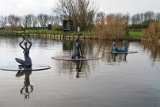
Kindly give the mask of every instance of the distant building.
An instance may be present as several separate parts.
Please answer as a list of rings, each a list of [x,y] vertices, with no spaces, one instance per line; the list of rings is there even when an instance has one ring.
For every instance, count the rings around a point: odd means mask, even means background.
[[[52,24],[48,24],[48,30],[52,30]]]
[[[71,20],[63,20],[62,26],[63,30],[63,31],[67,32],[65,31],[72,32],[74,31],[73,26],[73,21]]]

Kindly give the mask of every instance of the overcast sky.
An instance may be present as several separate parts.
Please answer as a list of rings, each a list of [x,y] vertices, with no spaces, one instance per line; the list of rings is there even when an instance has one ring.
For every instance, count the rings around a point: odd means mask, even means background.
[[[128,13],[131,15],[137,13],[149,11],[160,12],[160,0],[94,0],[95,4],[98,6],[99,6],[99,11],[102,11],[107,14],[110,13],[124,13],[124,14]],[[0,0],[0,15],[8,15],[12,14],[19,15],[34,14],[36,15],[40,13],[52,14],[52,8],[54,8],[55,7],[58,0]]]

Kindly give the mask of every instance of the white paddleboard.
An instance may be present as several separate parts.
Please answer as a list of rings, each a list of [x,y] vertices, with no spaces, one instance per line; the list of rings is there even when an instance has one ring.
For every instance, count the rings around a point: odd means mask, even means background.
[[[52,68],[49,66],[33,66],[30,68],[23,68],[25,67],[20,68],[17,66],[8,66],[4,67],[0,67],[1,70],[8,71],[37,71],[46,70]]]

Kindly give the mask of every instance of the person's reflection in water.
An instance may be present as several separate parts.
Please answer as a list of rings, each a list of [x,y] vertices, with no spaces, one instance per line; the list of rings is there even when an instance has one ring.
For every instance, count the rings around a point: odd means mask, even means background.
[[[123,61],[127,62],[127,58],[126,60],[127,54],[125,54],[124,59]]]
[[[116,61],[116,56],[117,58],[118,54],[112,54],[112,57],[113,61]]]
[[[123,55],[121,54],[119,54],[115,53],[117,54],[112,54],[112,58],[114,62],[116,61],[116,57],[119,55]],[[123,60],[123,61],[127,62],[127,58],[126,60],[127,54],[122,54],[124,55]]]
[[[26,70],[23,71],[19,70],[16,75],[16,77],[19,77],[24,75],[25,76],[24,81],[24,86],[21,88],[20,93],[23,94],[25,99],[29,98],[29,94],[33,92],[33,85],[30,84],[30,76],[32,72],[32,68],[26,68],[27,70],[25,71]],[[24,68],[24,69],[25,69],[25,68]]]
[[[81,72],[82,66],[82,62],[80,61],[75,61],[76,65],[76,73],[77,71],[76,77],[79,78],[79,73]]]

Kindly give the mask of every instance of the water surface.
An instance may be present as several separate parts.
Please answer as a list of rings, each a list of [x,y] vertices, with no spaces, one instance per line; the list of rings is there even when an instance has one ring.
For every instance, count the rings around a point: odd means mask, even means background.
[[[30,52],[30,56],[34,65],[47,65],[51,66],[51,69],[43,71],[27,72],[18,77],[16,77],[17,72],[5,71],[0,70],[0,107],[8,107],[12,106],[17,107],[159,107],[160,105],[160,53],[159,46],[155,45],[136,42],[129,42],[129,51],[139,51],[135,54],[128,54],[125,58],[125,55],[119,55],[113,60],[111,54],[105,52],[111,49],[112,42],[106,41],[97,41],[89,40],[81,41],[82,46],[84,50],[85,56],[92,56],[103,57],[99,60],[77,62],[67,61],[60,61],[54,60],[50,57],[56,56],[67,55],[74,53],[73,52],[74,41],[61,41],[46,39],[28,38],[32,41],[33,45]],[[23,52],[18,44],[21,40],[21,38],[13,37],[0,37],[0,66],[16,66],[18,65],[15,60],[15,58],[23,58]],[[122,47],[124,45],[120,42],[116,42],[118,47]],[[28,85],[29,92],[22,88],[26,85]]]

